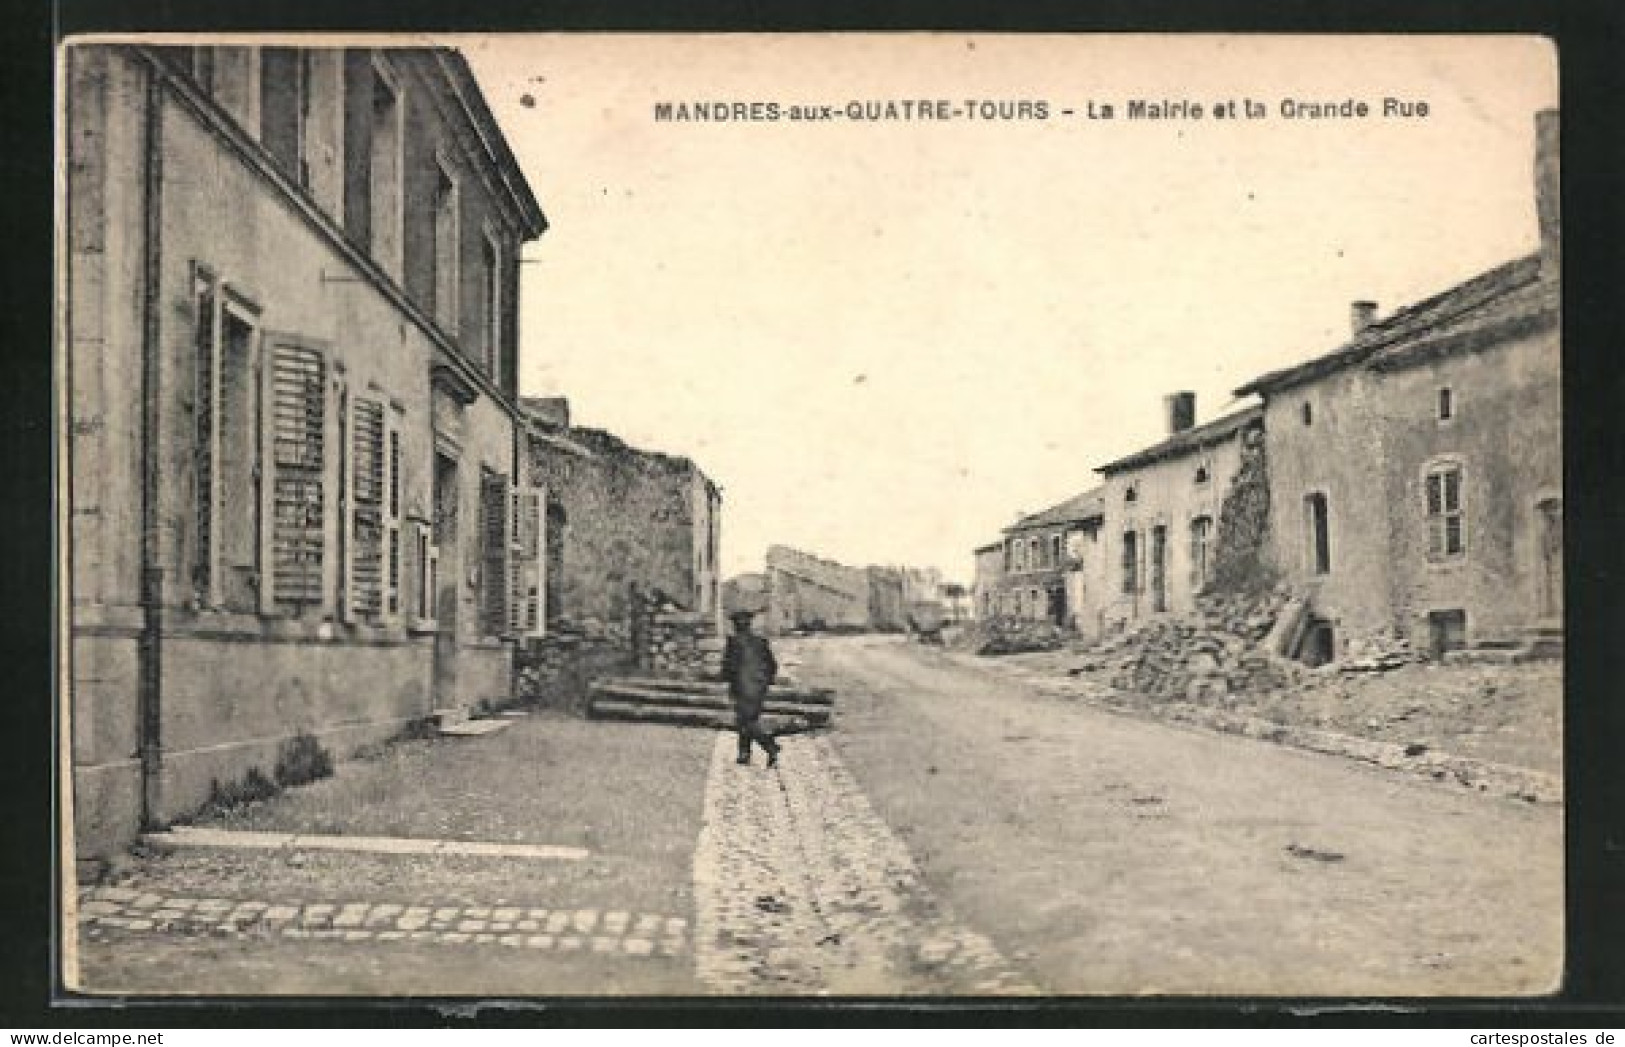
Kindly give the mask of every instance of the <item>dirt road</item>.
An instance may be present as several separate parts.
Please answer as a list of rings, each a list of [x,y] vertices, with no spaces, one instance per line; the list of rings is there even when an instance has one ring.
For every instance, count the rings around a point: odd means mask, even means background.
[[[1493,995],[1554,992],[1562,976],[1562,809],[1474,795],[1460,789],[1255,741],[1126,718],[1038,694],[1019,684],[949,662],[934,651],[887,638],[795,641],[781,645],[800,679],[840,689],[834,744],[876,810],[907,844],[931,890],[1047,991],[1059,994]]]

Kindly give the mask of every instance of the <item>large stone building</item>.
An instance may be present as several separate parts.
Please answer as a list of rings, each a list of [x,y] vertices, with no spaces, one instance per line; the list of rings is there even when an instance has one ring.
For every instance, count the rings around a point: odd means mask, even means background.
[[[306,734],[340,757],[442,707],[465,707],[509,692],[513,636],[522,630],[526,524],[515,479],[517,252],[546,228],[543,216],[461,56],[451,50],[71,45],[64,51],[64,351],[68,631],[72,795],[80,857],[106,853],[138,830],[185,814],[254,768],[269,776],[293,738]]]
[[[1166,398],[1168,436],[1162,441],[1101,466],[1104,525],[1101,530],[1101,559],[1111,577],[1089,609],[1098,619],[1096,628],[1110,630],[1152,615],[1192,610],[1210,575],[1219,538],[1219,524],[1224,497],[1241,465],[1245,448],[1263,440],[1263,411],[1254,406],[1196,426],[1195,395],[1182,391]]]
[[[1560,640],[1562,615],[1562,491],[1557,113],[1542,113],[1537,124],[1535,183],[1542,248],[1379,320],[1371,303],[1355,303],[1352,338],[1332,352],[1253,380],[1236,392],[1262,396],[1268,437],[1273,560],[1290,582],[1310,599],[1313,641],[1321,656],[1340,656],[1353,644],[1399,637],[1436,652],[1468,646],[1509,648]]]
[[[720,551],[721,495],[719,488],[688,458],[634,448],[604,430],[571,425],[567,402],[559,398],[525,398],[527,479],[543,500],[542,614],[545,621],[627,622],[631,613],[634,589],[659,594],[683,609],[720,618],[722,604],[718,560]]]
[[[1003,542],[991,547],[999,556],[978,554],[978,579],[981,613],[987,616],[1046,621],[1092,635],[1098,627],[1096,609],[1104,580],[1099,551],[1104,506],[1101,489],[1095,488],[1025,517],[1006,529]]]
[[[780,634],[796,630],[868,630],[871,626],[871,584],[868,572],[862,568],[849,567],[815,555],[781,545],[774,545],[767,550],[765,564],[768,594],[768,611],[764,626],[770,632]]]

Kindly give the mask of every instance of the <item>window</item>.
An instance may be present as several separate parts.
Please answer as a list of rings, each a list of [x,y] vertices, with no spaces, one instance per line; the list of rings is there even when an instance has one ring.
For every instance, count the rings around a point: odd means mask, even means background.
[[[1138,592],[1140,588],[1138,566],[1137,533],[1133,531],[1126,531],[1123,535],[1123,541],[1121,554],[1122,590],[1123,594],[1133,594]]]
[[[1305,497],[1305,515],[1308,532],[1309,560],[1312,573],[1319,575],[1329,573],[1330,561],[1328,501],[1324,493],[1313,493]]]
[[[1137,485],[1131,484],[1125,489],[1124,501],[1130,503],[1137,501]]]
[[[270,403],[272,449],[271,601],[277,610],[295,615],[323,605],[326,547],[328,442],[327,438],[328,354],[324,346],[289,336],[267,336],[272,373]]]
[[[260,141],[283,168],[302,188],[310,186],[310,168],[308,155],[312,77],[312,55],[310,51],[290,48],[266,48],[261,51],[260,76]]]
[[[344,607],[346,619],[392,620],[401,610],[400,430],[392,408],[376,395],[357,395],[351,399],[347,420],[349,460],[347,472],[346,557]]]
[[[1057,533],[1051,536],[1050,541],[1050,549],[1052,566],[1060,566],[1063,561],[1063,536]]]
[[[435,184],[431,199],[432,213],[430,232],[432,240],[431,254],[433,261],[433,318],[444,332],[455,334],[459,323],[458,293],[459,227],[458,185],[445,162],[437,159],[435,166]]]
[[[1466,550],[1462,507],[1462,472],[1459,463],[1446,463],[1430,467],[1425,476],[1425,496],[1429,538],[1429,560],[1444,560],[1462,556]]]
[[[1454,418],[1454,406],[1452,390],[1448,387],[1441,387],[1437,393],[1437,419],[1442,422],[1449,421]]]
[[[193,566],[194,593],[200,605],[247,613],[260,609],[260,502],[261,398],[258,379],[259,353],[258,311],[202,268],[194,268],[195,367],[194,372],[194,447],[196,527]]]
[[[375,60],[372,66],[372,95],[369,152],[370,157],[367,198],[369,245],[374,258],[391,274],[399,278],[401,271],[401,226],[402,109],[399,89],[383,64]]]
[[[1003,568],[1005,572],[1009,572],[1014,569],[1015,561],[1014,551],[1015,547],[1014,542],[1007,540],[1004,546],[1003,555]]]
[[[1313,419],[1313,411],[1312,406],[1309,402],[1305,401],[1300,408],[1302,424],[1306,426],[1312,425]]]
[[[1205,585],[1208,579],[1212,521],[1211,517],[1201,516],[1191,520],[1191,568],[1193,588],[1199,590]]]
[[[1205,464],[1197,466],[1194,479],[1195,484],[1202,485],[1209,482],[1209,467]]]
[[[1167,610],[1167,574],[1166,570],[1167,550],[1167,527],[1162,525],[1156,525],[1151,530],[1150,568],[1153,610],[1158,611]]]
[[[510,573],[512,581],[509,628],[512,635],[524,637],[541,635],[544,631],[543,584],[544,557],[542,492],[534,488],[516,485],[512,489],[513,516]]]
[[[508,571],[510,536],[510,487],[508,477],[486,470],[481,477],[479,533],[481,560],[479,616],[481,634],[488,637],[499,637],[507,634],[509,627],[509,608],[511,581]]]
[[[1028,539],[1028,570],[1038,570],[1042,565],[1042,556],[1041,541],[1036,535]]]
[[[481,347],[487,372],[495,382],[501,383],[502,325],[501,254],[497,240],[488,230],[482,241],[482,262],[481,281],[483,330]]]

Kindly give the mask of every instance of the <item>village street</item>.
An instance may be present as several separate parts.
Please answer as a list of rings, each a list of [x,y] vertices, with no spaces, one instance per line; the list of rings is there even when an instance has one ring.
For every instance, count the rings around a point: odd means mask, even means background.
[[[1063,700],[892,637],[781,641],[782,659],[799,680],[839,689],[834,731],[787,738],[780,768],[735,765],[730,734],[532,714],[491,736],[404,741],[327,779],[192,827],[223,832],[211,847],[166,846],[129,864],[111,883],[82,893],[81,964],[90,991],[381,995],[1210,993],[1319,995],[1506,994],[1553,990],[1561,966],[1562,808],[1503,799],[1253,740],[1137,720]],[[302,834],[277,844],[245,848],[246,832]],[[442,840],[430,854],[401,841]]]

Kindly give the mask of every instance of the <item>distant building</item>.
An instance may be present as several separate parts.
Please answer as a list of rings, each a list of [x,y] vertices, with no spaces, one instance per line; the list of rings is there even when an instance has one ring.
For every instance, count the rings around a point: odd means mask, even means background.
[[[683,609],[720,615],[722,605],[719,573],[721,490],[688,458],[634,448],[606,431],[572,425],[566,399],[554,397],[524,399],[528,424],[524,431],[529,483],[542,497],[543,545],[540,597],[545,621],[625,622],[630,614],[633,588],[661,593]]]
[[[1224,495],[1241,465],[1244,444],[1262,440],[1263,410],[1254,406],[1197,426],[1194,393],[1180,392],[1166,398],[1168,438],[1097,468],[1105,480],[1101,491],[1105,524],[1101,533],[1101,562],[1107,566],[1110,580],[1092,606],[1103,628],[1113,628],[1156,614],[1191,611],[1212,570]]]
[[[1101,491],[1097,487],[1044,510],[1024,517],[1005,530],[1004,542],[977,552],[980,613],[1001,617],[1041,620],[1092,635],[1098,627],[1096,611],[1100,586],[1099,551],[1103,506]],[[999,553],[996,562],[991,552],[995,547]]]
[[[1557,112],[1538,118],[1535,182],[1542,248],[1378,320],[1372,303],[1355,303],[1351,340],[1329,353],[1253,380],[1236,392],[1262,396],[1267,427],[1274,561],[1291,582],[1310,597],[1317,657],[1338,657],[1355,641],[1398,635],[1437,653],[1464,647],[1513,648],[1561,643],[1563,530]]]
[[[510,694],[513,639],[525,629],[517,583],[524,559],[516,466],[518,250],[547,224],[464,59],[448,49],[73,44],[63,50],[65,227],[62,231],[69,531],[67,576],[74,818],[80,857],[108,853],[147,827],[187,814],[252,771],[270,775],[293,740],[306,735],[339,758],[441,708],[464,708]]]
[[[769,598],[768,627],[771,632],[782,633],[798,630],[866,630],[872,627],[870,579],[867,570],[845,565],[781,545],[768,548],[766,559]]]
[[[1002,614],[1003,583],[1005,575],[1004,566],[1006,555],[1004,541],[996,541],[977,548],[974,552],[974,569],[971,593],[973,617],[979,621],[988,621]]]

